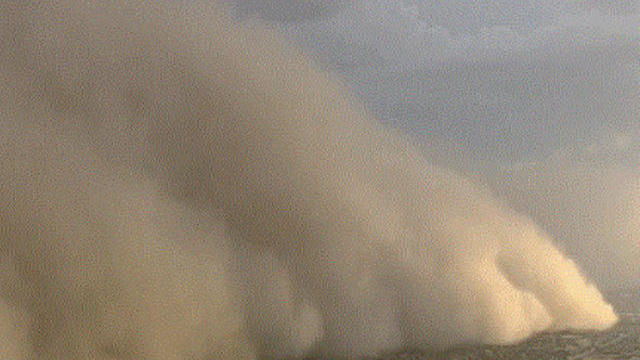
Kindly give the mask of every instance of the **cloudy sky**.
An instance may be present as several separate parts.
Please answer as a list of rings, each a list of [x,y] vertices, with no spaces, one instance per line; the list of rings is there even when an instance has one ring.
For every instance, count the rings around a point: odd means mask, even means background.
[[[342,77],[375,116],[388,126],[401,129],[431,150],[432,155],[451,167],[477,177],[497,195],[531,217],[566,249],[598,283],[614,287],[638,283],[640,276],[640,126],[640,3],[636,0],[610,1],[495,0],[471,1],[402,0],[394,1],[372,0],[234,0],[232,5],[241,22],[265,21],[287,35],[328,69]]]

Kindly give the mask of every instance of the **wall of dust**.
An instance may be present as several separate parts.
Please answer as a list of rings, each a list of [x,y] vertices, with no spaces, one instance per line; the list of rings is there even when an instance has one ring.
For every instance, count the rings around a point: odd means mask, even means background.
[[[430,162],[404,138],[379,126],[336,78],[324,72],[270,30],[258,25],[239,28],[210,3],[59,1],[0,1],[0,33],[2,81],[1,234],[3,276],[1,344],[16,358],[176,359],[300,357],[315,353],[349,358],[404,348],[440,348],[467,342],[510,343],[546,329],[605,329],[616,322],[614,311],[574,265],[532,221],[498,202],[483,186]]]

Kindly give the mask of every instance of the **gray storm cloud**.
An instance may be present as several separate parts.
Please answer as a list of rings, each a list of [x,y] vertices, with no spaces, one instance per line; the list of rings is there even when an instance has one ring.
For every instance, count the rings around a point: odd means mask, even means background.
[[[340,81],[325,72],[274,33],[257,25],[237,26],[210,3],[69,1],[1,1],[0,6],[0,91],[0,204],[0,281],[0,354],[17,359],[176,359],[302,357],[314,354],[348,358],[407,348],[440,348],[463,343],[512,343],[544,330],[610,328],[617,317],[596,289],[538,226],[492,196],[486,186],[431,162],[406,139],[376,123]]]
[[[404,129],[421,140],[433,136],[449,139],[484,161],[519,161],[527,157],[539,158],[576,141],[592,142],[597,134],[609,128],[619,129],[640,119],[640,108],[636,105],[640,90],[638,75],[640,52],[640,4],[626,7],[606,6],[597,2],[557,2],[541,0],[533,2],[481,1],[440,2],[404,0],[395,2],[379,1],[358,1],[330,18],[281,27],[307,50],[322,59],[330,69],[342,74],[375,115],[388,125]]]

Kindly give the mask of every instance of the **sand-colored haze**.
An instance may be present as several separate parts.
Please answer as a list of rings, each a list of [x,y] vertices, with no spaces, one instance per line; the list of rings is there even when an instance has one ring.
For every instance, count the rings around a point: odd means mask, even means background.
[[[19,359],[192,359],[300,357],[313,353],[349,358],[405,348],[439,348],[467,342],[510,343],[546,329],[605,329],[617,321],[612,309],[575,266],[532,221],[500,203],[482,186],[432,163],[406,140],[375,122],[341,84],[268,29],[235,26],[209,3],[121,1],[0,1],[0,122],[0,264],[3,270],[0,285],[0,354]]]

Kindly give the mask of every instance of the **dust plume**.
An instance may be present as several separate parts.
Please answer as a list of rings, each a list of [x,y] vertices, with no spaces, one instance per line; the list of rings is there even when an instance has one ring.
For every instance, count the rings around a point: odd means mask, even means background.
[[[0,353],[18,359],[178,359],[297,358],[313,354],[349,358],[406,348],[440,348],[462,343],[510,343],[544,330],[607,328],[617,321],[612,309],[575,266],[532,221],[501,204],[483,186],[431,162],[402,137],[381,127],[346,91],[344,86],[267,28],[235,26],[212,3],[159,1],[0,1],[0,117],[0,258],[3,271],[0,285]]]
[[[491,176],[493,187],[501,189],[500,195],[520,211],[529,215],[542,227],[549,231],[568,254],[579,260],[584,271],[597,285],[606,290],[616,290],[620,288],[637,286],[640,278],[640,175],[638,169],[638,151],[632,147],[637,145],[621,136],[610,136],[612,145],[604,149],[593,146],[587,149],[576,149],[566,150],[543,161],[522,164],[494,172]],[[637,132],[628,131],[629,139],[637,138]]]

